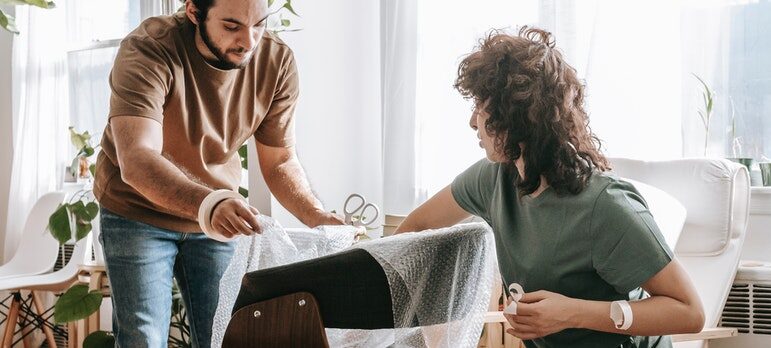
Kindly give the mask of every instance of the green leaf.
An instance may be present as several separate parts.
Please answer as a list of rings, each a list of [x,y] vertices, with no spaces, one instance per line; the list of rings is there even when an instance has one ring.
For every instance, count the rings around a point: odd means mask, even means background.
[[[96,218],[97,215],[99,210],[99,205],[94,202],[89,202],[85,207],[86,212],[88,213],[88,217],[89,221],[91,221]]]
[[[0,26],[1,26],[8,31],[15,34],[19,34],[19,32],[15,24],[15,19],[13,16],[5,14],[1,9],[0,11]]]
[[[47,9],[53,8],[55,7],[55,3],[51,1],[41,0],[0,0],[0,4],[15,5],[28,5],[35,6]]]
[[[95,164],[91,164],[89,167],[89,171],[91,174],[92,178],[95,178]]]
[[[113,348],[115,345],[115,339],[113,335],[107,332],[103,331],[95,331],[86,337],[83,342],[83,348]]]
[[[248,189],[241,187],[239,187],[238,190],[241,195],[245,198],[248,198]]]
[[[287,0],[285,4],[281,7],[285,8],[293,14],[298,17],[300,16],[296,13],[291,4],[291,0]]]
[[[246,143],[239,148],[238,152],[241,162],[241,164],[242,168],[248,170],[248,148]]]
[[[83,319],[87,317],[98,310],[101,305],[103,294],[98,290],[89,291],[87,285],[81,284],[72,287],[64,294],[59,298],[55,305],[54,312],[54,318],[56,323],[64,323]]]
[[[95,152],[95,151],[91,146],[87,145],[82,150],[86,157],[88,157],[92,156]]]
[[[70,133],[70,138],[71,142],[79,152],[87,153],[87,148],[90,148],[91,153],[86,155],[92,155],[94,151],[89,142],[91,138],[91,136],[88,131],[83,132],[82,134],[75,131],[73,127],[69,127]]]
[[[281,19],[280,23],[282,24],[280,25],[287,27],[291,25],[291,23],[289,19]]]
[[[268,0],[268,7],[272,6],[275,0]]]
[[[54,238],[62,245],[71,239],[71,233],[69,213],[67,204],[60,204],[53,214],[49,218],[48,229]]]
[[[89,232],[91,232],[93,225],[89,222],[85,222],[81,221],[76,224],[76,241],[78,241],[84,238],[88,235]]]

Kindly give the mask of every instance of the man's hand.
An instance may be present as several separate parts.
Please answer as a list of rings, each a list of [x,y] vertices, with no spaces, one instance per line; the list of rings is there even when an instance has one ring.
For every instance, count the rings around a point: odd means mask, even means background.
[[[512,328],[507,329],[507,333],[523,340],[528,340],[538,338],[559,332],[565,329],[575,327],[571,320],[580,309],[576,300],[559,294],[543,290],[539,290],[531,293],[525,293],[521,300],[517,303],[517,315],[504,314]]]
[[[338,214],[330,212],[320,212],[312,224],[311,228],[318,226],[325,225],[344,225],[345,223],[344,218]]]
[[[262,233],[256,217],[259,213],[257,209],[247,204],[244,200],[231,198],[218,203],[212,211],[211,224],[212,228],[222,235],[227,238],[231,238],[237,235],[251,235],[255,233]]]

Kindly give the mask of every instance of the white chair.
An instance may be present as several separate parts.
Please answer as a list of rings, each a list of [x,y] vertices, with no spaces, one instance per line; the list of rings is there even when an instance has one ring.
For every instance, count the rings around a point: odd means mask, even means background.
[[[41,328],[46,336],[48,347],[56,347],[53,332],[55,326],[48,321],[52,315],[51,309],[44,309],[39,295],[39,291],[50,291],[56,293],[62,293],[74,284],[78,282],[79,266],[91,259],[91,252],[87,236],[76,243],[71,254],[64,267],[49,273],[0,279],[0,290],[9,290],[12,294],[13,300],[10,306],[2,341],[2,347],[9,347],[18,342],[11,342],[17,333],[21,333],[23,336],[29,332],[29,325],[35,326],[32,328]],[[21,290],[28,290],[30,299],[26,301],[22,300]],[[26,323],[21,319],[30,316],[34,319],[32,323]],[[19,312],[26,308],[26,312],[21,317]],[[30,301],[34,308],[34,313],[29,306]],[[16,329],[16,322],[20,323],[20,329]]]
[[[706,347],[706,339],[735,335],[736,331],[717,327],[723,307],[733,282],[739,262],[748,220],[750,189],[749,174],[744,166],[722,159],[688,159],[650,162],[619,158],[610,160],[614,170],[619,176],[636,180],[663,190],[681,202],[687,211],[685,224],[673,251],[689,274],[701,298],[705,313],[705,330],[699,335],[675,335],[673,339],[678,347]]]
[[[59,248],[59,243],[50,233],[47,229],[49,217],[65,199],[65,194],[61,192],[52,192],[44,195],[35,203],[26,221],[19,245],[12,259],[0,267],[0,280],[12,277],[25,276],[39,274],[51,271],[57,258],[57,252]]]

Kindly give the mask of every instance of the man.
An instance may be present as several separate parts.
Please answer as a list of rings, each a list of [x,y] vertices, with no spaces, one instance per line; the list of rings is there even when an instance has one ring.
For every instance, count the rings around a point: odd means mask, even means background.
[[[217,306],[219,281],[229,262],[234,249],[233,243],[214,241],[200,232],[207,229],[214,238],[223,239],[260,232],[255,209],[242,200],[233,197],[240,181],[241,170],[237,149],[253,135],[256,140],[260,168],[273,195],[306,225],[343,224],[339,216],[326,212],[312,192],[294,151],[293,114],[298,94],[298,78],[292,51],[280,40],[265,30],[269,12],[265,0],[187,0],[184,13],[147,19],[122,41],[110,78],[112,92],[109,119],[97,164],[95,192],[102,206],[101,225],[108,274],[111,281],[116,343],[121,347],[166,347],[170,315],[172,276],[176,276],[189,317],[193,346],[209,347],[212,319]]]

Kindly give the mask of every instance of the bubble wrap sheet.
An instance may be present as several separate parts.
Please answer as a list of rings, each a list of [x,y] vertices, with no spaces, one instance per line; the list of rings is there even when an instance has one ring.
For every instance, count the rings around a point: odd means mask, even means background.
[[[358,229],[350,226],[325,226],[314,229],[284,229],[274,220],[261,216],[262,235],[239,238],[232,261],[220,283],[220,299],[214,320],[212,346],[220,347],[243,276],[247,272],[328,255],[351,247],[364,249],[374,257],[384,270],[390,287],[394,314],[394,329],[366,330],[326,329],[330,347],[476,347],[480,336],[492,286],[495,253],[492,234],[488,226],[480,223],[459,225],[447,228],[399,235],[352,244]]]

